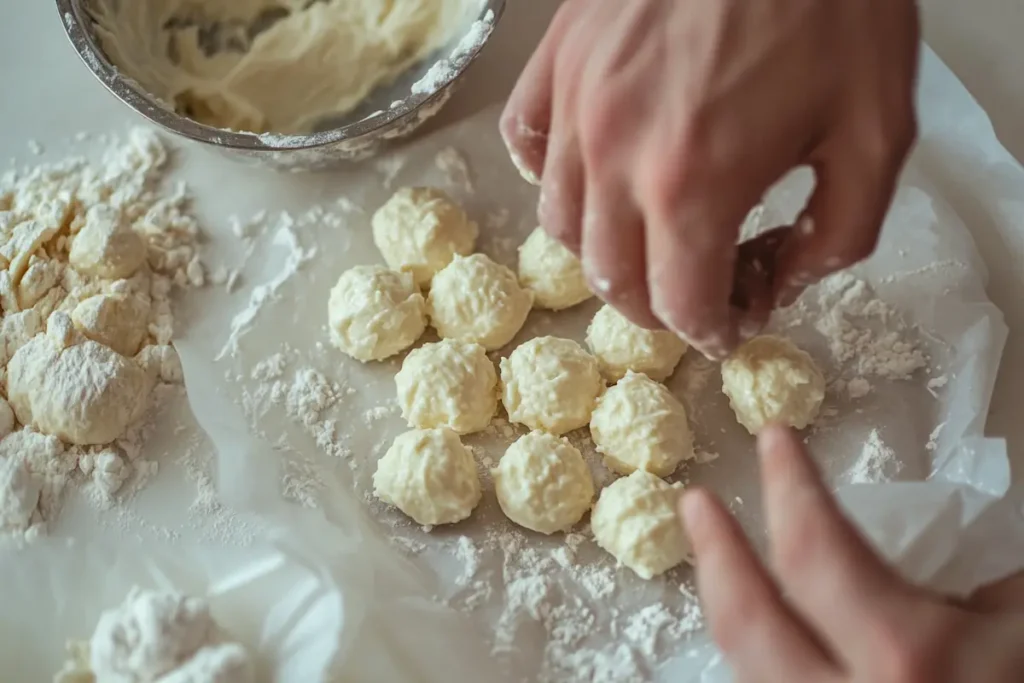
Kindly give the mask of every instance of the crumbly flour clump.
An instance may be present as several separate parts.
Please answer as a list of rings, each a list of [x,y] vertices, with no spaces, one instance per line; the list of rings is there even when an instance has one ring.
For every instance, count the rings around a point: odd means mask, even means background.
[[[209,606],[204,600],[174,592],[142,590],[133,588],[122,604],[102,613],[89,643],[69,643],[69,659],[54,678],[54,683],[250,683],[255,679],[251,658],[245,647],[233,641],[211,616]]]
[[[133,130],[125,141],[113,145],[99,164],[78,158],[0,176],[0,381],[5,398],[0,409],[0,535],[36,535],[58,512],[64,488],[72,480],[88,481],[90,497],[105,505],[130,481],[147,480],[157,465],[140,458],[147,409],[170,394],[164,388],[182,382],[181,367],[171,343],[174,322],[171,301],[175,289],[202,286],[206,278],[198,253],[199,226],[189,211],[184,186],[165,193],[159,187],[169,154],[157,134],[142,128]]]

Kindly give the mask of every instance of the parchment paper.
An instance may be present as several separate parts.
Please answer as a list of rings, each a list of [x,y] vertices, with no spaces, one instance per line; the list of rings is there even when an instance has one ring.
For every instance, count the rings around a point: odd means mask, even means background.
[[[279,535],[261,546],[231,553],[218,546],[179,545],[172,550],[158,543],[78,543],[45,538],[24,549],[0,551],[0,576],[4,615],[29,615],[21,620],[0,618],[0,656],[6,681],[50,681],[65,658],[64,647],[68,640],[88,641],[102,612],[120,604],[132,587],[173,590],[208,599],[214,618],[254,655],[260,681],[322,681],[331,662],[346,613],[345,594],[306,549]]]
[[[340,196],[359,208],[293,228],[301,247],[318,251],[296,276],[283,282],[240,336],[236,356],[212,364],[228,335],[226,321],[243,308],[254,287],[288,259],[288,251],[274,245],[275,228],[264,231],[251,266],[262,274],[222,308],[205,307],[179,346],[194,410],[218,446],[221,493],[226,503],[258,512],[336,570],[346,616],[338,654],[343,669],[362,674],[377,666],[376,680],[495,680],[504,672],[534,680],[544,666],[537,622],[526,615],[511,648],[493,663],[488,659],[496,616],[502,611],[504,561],[499,550],[486,551],[475,576],[492,584],[495,594],[485,607],[467,611],[454,578],[465,568],[452,561],[454,542],[464,535],[484,545],[493,529],[511,529],[501,518],[488,483],[483,503],[469,523],[425,533],[367,495],[375,461],[404,425],[389,407],[399,360],[363,366],[330,349],[324,328],[328,290],[342,270],[355,264],[381,262],[370,237],[369,214],[401,184],[435,184],[449,189],[483,225],[480,249],[511,266],[515,247],[534,225],[535,190],[518,179],[495,132],[499,105],[489,106],[378,161],[315,181],[317,200],[329,204]],[[904,382],[873,381],[873,393],[855,403],[833,394],[827,401],[835,413],[807,441],[845,505],[883,553],[913,579],[961,594],[1023,565],[1019,513],[996,504],[1010,483],[1004,442],[983,438],[983,426],[1006,333],[1001,314],[985,296],[986,273],[968,232],[941,190],[939,179],[956,169],[935,168],[935,150],[953,145],[963,154],[1008,163],[983,115],[937,58],[926,50],[920,88],[921,142],[904,176],[877,255],[856,271],[874,286],[880,298],[899,309],[929,355],[929,369]],[[668,385],[686,400],[699,445],[720,455],[716,462],[689,467],[684,477],[719,491],[757,543],[764,543],[751,438],[736,424],[720,391],[720,380],[691,355]],[[290,359],[289,373],[308,366],[354,390],[330,410],[351,458],[329,459],[279,405],[248,420],[236,406],[257,386],[247,375],[254,362],[283,349]],[[587,648],[612,644],[609,609],[628,614],[646,604],[678,602],[677,584],[690,580],[687,569],[646,585],[624,569],[617,572],[618,589],[607,605],[588,605],[598,618]],[[682,642],[659,642],[660,657],[642,663],[647,675],[668,681],[728,681],[728,673],[704,635]],[[893,482],[844,487],[842,480],[874,427],[896,451],[902,468]],[[534,313],[515,343],[546,332],[581,339],[595,302],[559,315]],[[279,495],[281,473],[297,463],[317,474],[316,510],[300,510]],[[807,178],[796,174],[770,194],[763,222],[773,223],[792,215],[807,190]],[[838,377],[845,371],[831,363],[811,312],[804,324],[785,329]],[[467,158],[473,184],[438,168],[435,154],[451,145]],[[512,438],[500,433],[469,438],[480,457],[496,460]],[[576,561],[585,566],[608,566],[609,559],[587,542]],[[411,560],[392,546],[396,538],[427,545]],[[562,541],[525,534],[531,548],[555,550]],[[693,377],[707,373],[707,384],[694,390]],[[946,385],[928,390],[927,380],[942,377]],[[1024,186],[1006,190],[1024,197]],[[366,417],[381,407],[384,416]],[[659,660],[671,660],[655,672]]]

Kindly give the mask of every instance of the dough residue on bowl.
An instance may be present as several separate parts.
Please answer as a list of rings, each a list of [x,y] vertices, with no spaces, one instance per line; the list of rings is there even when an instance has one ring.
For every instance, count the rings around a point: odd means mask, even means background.
[[[354,110],[377,86],[387,84],[452,38],[480,6],[479,0],[170,0],[166,2],[95,0],[89,6],[101,47],[111,63],[179,113],[207,125],[238,131],[302,134],[312,132],[318,121]]]

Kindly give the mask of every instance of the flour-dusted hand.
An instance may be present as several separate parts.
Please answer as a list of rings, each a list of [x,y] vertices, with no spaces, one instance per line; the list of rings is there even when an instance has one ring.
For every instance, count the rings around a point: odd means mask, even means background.
[[[900,169],[915,136],[913,93],[918,47],[917,11],[913,0],[768,0],[760,3],[734,0],[566,0],[512,93],[501,122],[503,136],[525,177],[541,180],[541,225],[581,256],[594,291],[640,325],[671,328],[706,354],[720,357],[763,323],[773,304],[790,301],[801,287],[871,254]],[[817,173],[817,189],[797,223],[778,240],[777,269],[746,301],[731,301],[740,224],[768,188],[787,171],[800,164],[810,164]]]
[[[765,509],[770,540],[771,572],[762,567],[737,524],[718,500],[698,488],[684,494],[680,510],[695,553],[699,588],[713,636],[740,681],[747,683],[834,683],[875,681],[889,683],[1013,683],[1024,669],[1024,606],[1018,596],[1016,602],[999,591],[986,591],[963,605],[906,583],[880,560],[840,511],[793,431],[771,426],[759,435]]]

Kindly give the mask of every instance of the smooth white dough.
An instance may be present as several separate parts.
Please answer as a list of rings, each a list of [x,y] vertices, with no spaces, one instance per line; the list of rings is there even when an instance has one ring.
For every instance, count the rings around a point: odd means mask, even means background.
[[[738,420],[751,434],[756,434],[766,425],[774,423],[787,425],[800,429],[809,425],[817,415],[825,395],[825,378],[811,356],[786,339],[770,335],[763,335],[750,340],[738,348],[722,365],[723,389]]]
[[[478,343],[492,351],[508,344],[524,325],[533,303],[533,294],[520,286],[513,271],[482,254],[474,254],[468,257],[458,256],[434,277],[428,297],[428,312],[432,324],[442,338]]]
[[[596,360],[575,341],[549,336],[532,339],[517,347],[508,358],[502,359],[500,366],[502,389],[502,400],[511,421],[524,424],[532,429],[545,431],[558,435],[584,426],[588,423],[598,397],[605,388]]]
[[[627,372],[625,377],[607,390],[598,400],[590,421],[590,431],[597,450],[604,455],[605,465],[619,474],[629,474],[638,469],[649,471],[662,478],[674,472],[680,462],[694,457],[693,442],[684,406],[665,386],[642,374]]]
[[[418,523],[424,525],[433,525],[455,523],[468,518],[481,498],[481,489],[476,464],[471,452],[463,445],[455,432],[446,428],[424,430],[412,430],[399,435],[379,462],[373,478],[375,496],[384,502],[395,506]]]
[[[597,544],[611,554],[623,565],[631,569],[642,578],[650,579],[691,558],[692,548],[681,528],[675,509],[682,487],[679,483],[671,485],[649,472],[638,470],[628,476],[617,480],[602,490],[591,514],[591,527]]]
[[[423,296],[416,287],[410,274],[396,272],[378,265],[359,265],[342,273],[330,294],[328,305],[328,318],[331,342],[346,354],[364,362],[387,358],[407,348],[417,340],[426,328],[426,305]]]
[[[587,330],[586,343],[599,362],[602,372],[609,382],[616,382],[630,370],[644,374],[657,381],[662,381],[672,374],[688,347],[687,343],[672,332],[665,330],[648,330],[633,323],[611,306],[605,305],[595,315]]]
[[[518,273],[521,284],[531,290],[535,296],[534,305],[538,308],[558,311],[576,305],[592,297],[592,293],[588,286],[580,260],[562,244],[548,235],[542,228],[538,227],[527,238],[519,249]]]
[[[460,434],[467,434],[485,429],[496,411],[498,397],[496,369],[480,344],[448,340],[428,344],[409,352],[395,378],[398,400],[403,416],[411,427],[423,429],[447,427]]]
[[[491,470],[499,504],[506,516],[520,526],[545,534],[568,530],[577,523],[591,506],[594,496],[594,486],[591,473],[580,452],[564,438],[540,431],[532,431],[517,439],[506,451],[495,468]]]
[[[452,261],[454,256],[472,254],[478,234],[478,227],[448,195],[439,189],[424,187],[407,187],[397,191],[371,218],[374,241],[389,267],[395,270],[411,272],[418,287],[426,287],[434,276]]]

